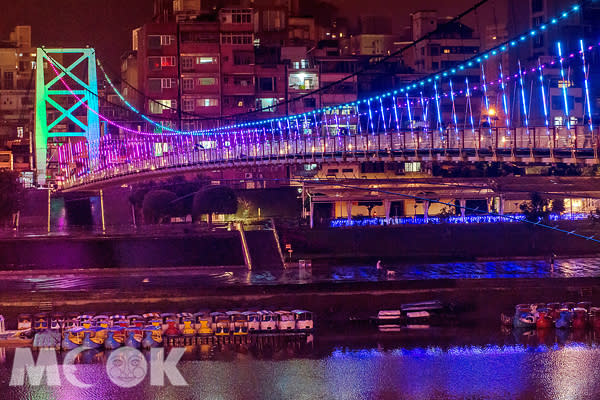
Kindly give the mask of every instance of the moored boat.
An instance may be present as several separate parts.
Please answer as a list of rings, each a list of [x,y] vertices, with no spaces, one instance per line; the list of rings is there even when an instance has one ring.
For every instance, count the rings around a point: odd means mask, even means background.
[[[149,349],[154,347],[158,347],[162,345],[163,341],[161,328],[157,326],[149,326],[144,329],[144,338],[142,339],[141,346],[144,349]]]
[[[536,311],[536,328],[541,329],[546,329],[551,328],[554,326],[554,322],[550,314],[550,311],[546,308],[537,308]]]
[[[580,307],[575,307],[573,310],[573,319],[571,323],[573,329],[579,330],[586,329],[588,325],[588,312],[586,308]]]
[[[105,340],[104,341],[104,348],[108,350],[112,350],[121,347],[122,344],[124,339],[122,333],[123,329],[124,328],[116,326],[118,327],[112,327],[107,330],[107,336]],[[119,341],[115,338],[115,334],[121,334],[121,341]]]
[[[314,317],[312,312],[304,310],[293,310],[292,313],[294,314],[296,323],[295,327],[296,331],[311,331],[314,327],[314,323],[313,319]]]

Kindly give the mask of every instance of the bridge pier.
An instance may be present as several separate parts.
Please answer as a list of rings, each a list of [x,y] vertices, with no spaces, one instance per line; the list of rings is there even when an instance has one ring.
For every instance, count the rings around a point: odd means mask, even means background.
[[[383,201],[385,216],[385,220],[386,224],[389,224],[390,222],[390,217],[391,201],[388,199],[384,199]]]
[[[346,201],[346,205],[347,221],[349,226],[350,226],[352,218],[352,202],[350,201]],[[311,221],[312,223],[312,219],[311,217]]]

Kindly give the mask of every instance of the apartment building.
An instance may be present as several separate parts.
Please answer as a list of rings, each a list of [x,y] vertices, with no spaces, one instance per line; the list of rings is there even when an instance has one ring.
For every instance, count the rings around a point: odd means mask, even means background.
[[[31,169],[30,147],[31,135],[33,128],[33,118],[35,95],[35,76],[34,72],[36,55],[31,45],[31,26],[16,26],[9,36],[8,40],[0,41],[0,150],[11,153],[11,165],[13,169],[20,171],[27,171]]]

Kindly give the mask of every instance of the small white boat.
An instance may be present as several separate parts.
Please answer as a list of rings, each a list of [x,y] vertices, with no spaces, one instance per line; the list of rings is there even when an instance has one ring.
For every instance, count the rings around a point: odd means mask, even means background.
[[[265,332],[272,332],[277,330],[277,324],[276,317],[273,312],[266,310],[262,310],[258,312],[260,320],[260,331]]]
[[[312,312],[304,310],[291,310],[295,318],[295,329],[298,331],[309,331],[313,329],[314,325]]]
[[[280,332],[296,330],[295,329],[296,324],[295,319],[293,312],[281,310],[274,313],[277,319],[277,327]]]
[[[380,312],[379,310],[377,317],[376,316],[376,321],[381,324],[389,324],[393,322],[399,322],[402,317],[402,313],[401,310],[381,310]]]
[[[256,332],[260,331],[260,316],[258,312],[252,311],[244,311],[246,312],[241,313],[245,315],[247,319],[248,329],[249,332]]]

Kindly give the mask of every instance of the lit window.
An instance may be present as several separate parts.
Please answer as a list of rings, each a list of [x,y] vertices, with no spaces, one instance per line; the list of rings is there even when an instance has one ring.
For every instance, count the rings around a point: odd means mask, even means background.
[[[238,107],[242,107],[244,106],[244,102],[241,100],[239,101],[238,101],[237,105]]]
[[[201,107],[211,107],[218,106],[218,99],[214,98],[203,98],[197,100],[197,105]]]
[[[275,112],[277,108],[276,106],[277,102],[277,98],[260,98],[256,99],[256,109],[261,111],[264,112]]]
[[[449,48],[444,48],[443,51],[444,54],[450,54],[451,52]]]
[[[162,56],[164,57],[160,57],[162,67],[171,66],[175,66],[175,57],[173,56]]]
[[[196,63],[199,64],[211,64],[216,63],[216,57],[196,57]]]
[[[404,164],[404,168],[405,172],[420,172],[421,168],[421,163],[419,162],[405,162]]]
[[[174,108],[174,104],[175,102],[171,100],[149,100],[149,112],[153,114],[162,114],[163,110],[169,109],[170,108]]]
[[[216,79],[213,77],[200,77],[202,78],[198,78],[198,85],[203,86],[208,86],[215,85],[216,83]]]

